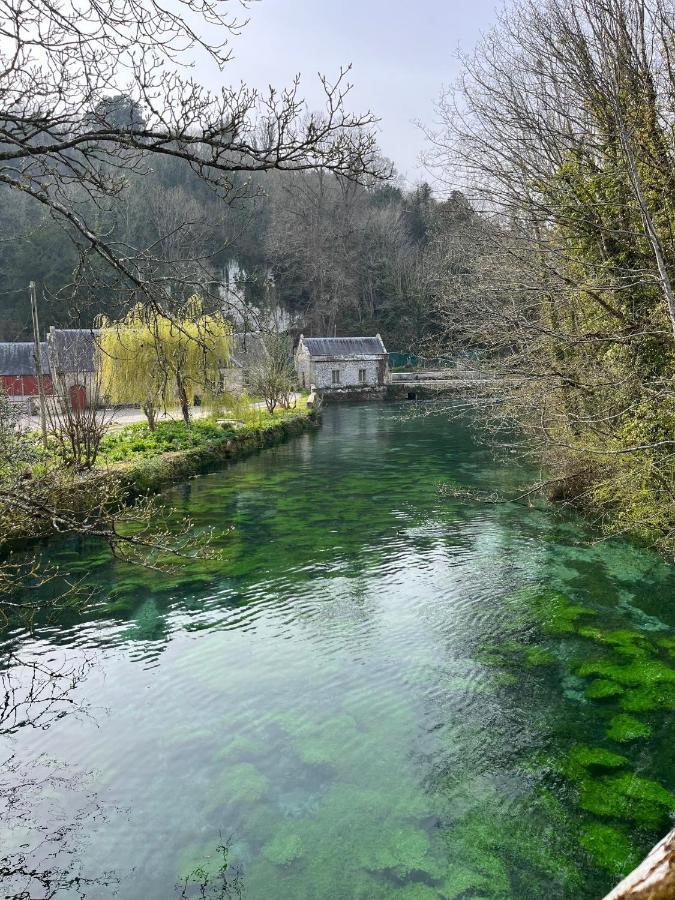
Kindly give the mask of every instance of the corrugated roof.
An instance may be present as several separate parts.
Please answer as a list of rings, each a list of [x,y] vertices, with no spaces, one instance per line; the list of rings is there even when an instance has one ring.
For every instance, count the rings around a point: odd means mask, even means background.
[[[0,375],[9,376],[32,376],[36,375],[34,360],[34,342],[0,342]],[[41,363],[43,374],[48,374],[50,370],[47,348],[47,344],[43,342],[40,346]]]
[[[356,357],[372,355],[383,355],[387,352],[379,335],[372,337],[303,337],[303,343],[312,357]]]
[[[95,356],[96,344],[96,338],[99,333],[97,329],[61,329],[51,328],[48,336],[49,352],[52,368],[55,372],[70,373],[83,373],[94,372],[96,368]]]

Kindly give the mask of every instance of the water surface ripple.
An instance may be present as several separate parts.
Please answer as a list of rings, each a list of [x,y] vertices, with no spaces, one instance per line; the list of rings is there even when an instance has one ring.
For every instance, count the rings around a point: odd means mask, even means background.
[[[597,542],[581,521],[552,510],[458,500],[438,487],[509,492],[527,479],[512,459],[497,459],[469,429],[439,412],[410,418],[407,407],[370,405],[326,409],[321,430],[169,491],[165,501],[200,527],[215,527],[223,560],[195,562],[171,576],[129,568],[95,544],[72,540],[49,545],[48,555],[101,590],[93,612],[40,625],[32,637],[19,629],[5,636],[5,647],[22,659],[56,657],[85,668],[62,715],[43,729],[26,727],[2,739],[3,759],[54,768],[59,778],[35,779],[27,795],[31,816],[0,823],[0,856],[22,853],[38,868],[52,860],[92,883],[62,888],[56,896],[161,900],[178,897],[242,895],[253,900],[452,900],[456,898],[599,898],[668,829],[674,807],[675,571],[655,556],[621,541]],[[40,845],[39,833],[68,824],[67,841]],[[21,773],[7,769],[3,786]]]

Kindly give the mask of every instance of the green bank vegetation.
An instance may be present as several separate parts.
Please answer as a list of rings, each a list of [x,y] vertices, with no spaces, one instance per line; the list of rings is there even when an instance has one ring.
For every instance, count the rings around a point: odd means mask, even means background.
[[[627,533],[675,553],[675,336],[675,207],[672,203],[675,155],[672,125],[674,87],[672,6],[659,0],[600,2],[594,0],[515,0],[465,62],[460,85],[442,96],[438,109],[443,125],[433,136],[436,164],[443,169],[462,170],[490,215],[478,217],[458,247],[444,242],[439,248],[441,320],[448,344],[473,348],[501,378],[492,409],[492,425],[526,434],[521,447],[546,462],[548,492],[556,498],[585,505],[607,531]],[[458,268],[456,261],[466,247],[474,246],[472,264]]]
[[[204,418],[193,419],[188,426],[181,420],[157,421],[152,429],[146,423],[136,423],[105,433],[101,439],[95,464],[84,468],[64,464],[57,442],[50,441],[46,451],[41,447],[38,434],[14,431],[15,413],[10,411],[5,423],[9,430],[4,432],[7,450],[0,473],[0,547],[26,538],[91,526],[108,510],[119,509],[175,481],[192,476],[210,467],[220,465],[300,432],[318,422],[315,412],[308,408],[306,398],[298,397],[294,408],[278,409],[273,413],[244,397],[232,399],[233,409],[221,409]],[[0,403],[6,410],[9,404],[0,397]],[[143,517],[151,511],[138,510]]]

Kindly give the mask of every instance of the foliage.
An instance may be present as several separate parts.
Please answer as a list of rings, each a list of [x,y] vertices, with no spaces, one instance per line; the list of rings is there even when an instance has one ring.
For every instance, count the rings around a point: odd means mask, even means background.
[[[290,397],[296,385],[297,379],[292,358],[292,344],[287,336],[275,333],[264,335],[263,344],[263,353],[254,363],[247,374],[247,378],[251,391],[264,399],[268,411],[271,415],[278,405],[288,409],[291,402]]]
[[[152,430],[155,426],[157,408],[171,406],[179,400],[185,421],[189,423],[189,405],[198,393],[213,394],[220,389],[221,369],[228,364],[232,342],[232,330],[221,313],[204,314],[200,297],[194,295],[175,316],[162,315],[147,307],[137,306],[121,321],[114,323],[102,317],[98,361],[103,394],[109,397],[113,403],[141,403]]]
[[[472,232],[473,252],[463,273],[455,269],[457,241],[445,242],[438,260],[439,314],[445,323],[445,346],[479,352],[485,366],[501,377],[477,393],[476,402],[485,411],[485,392],[500,402],[487,404],[496,441],[513,441],[514,429],[524,435],[519,448],[542,459],[549,472],[538,487],[557,499],[583,505],[607,533],[626,533],[675,553],[675,484],[673,367],[675,362],[675,205],[672,200],[675,145],[665,109],[671,110],[674,83],[672,6],[659,0],[600,2],[596,0],[513,0],[493,28],[465,59],[456,91],[445,91],[438,105],[442,128],[432,134],[433,160],[445,173],[462,171],[493,218]]]
[[[152,431],[147,425],[133,424],[106,435],[102,443],[101,450],[102,459],[107,462],[127,461],[137,458],[149,458],[164,453],[208,446],[214,442],[222,441],[228,433],[212,419],[196,419],[191,422],[190,428],[186,427],[184,422],[160,421]]]

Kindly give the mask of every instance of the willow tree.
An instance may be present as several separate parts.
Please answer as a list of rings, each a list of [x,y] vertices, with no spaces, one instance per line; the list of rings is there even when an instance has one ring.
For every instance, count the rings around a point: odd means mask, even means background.
[[[200,297],[193,296],[176,317],[165,316],[143,306],[137,306],[123,319],[116,322],[102,318],[98,363],[103,393],[113,403],[139,403],[148,419],[149,428],[154,431],[157,411],[178,402],[186,424],[190,423],[190,406],[196,394],[213,394],[219,389],[222,368],[228,364],[232,345],[232,328],[220,313],[204,314]]]

